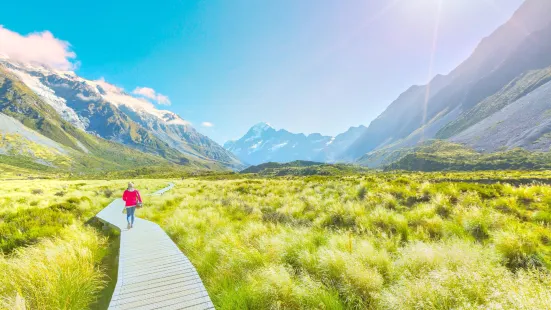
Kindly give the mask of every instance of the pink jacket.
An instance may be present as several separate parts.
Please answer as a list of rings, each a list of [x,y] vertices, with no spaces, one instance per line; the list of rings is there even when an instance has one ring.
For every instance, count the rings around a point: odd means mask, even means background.
[[[136,206],[137,202],[142,202],[142,200],[139,191],[135,190],[133,191],[125,190],[122,197],[123,201],[125,201],[125,207],[132,207]]]

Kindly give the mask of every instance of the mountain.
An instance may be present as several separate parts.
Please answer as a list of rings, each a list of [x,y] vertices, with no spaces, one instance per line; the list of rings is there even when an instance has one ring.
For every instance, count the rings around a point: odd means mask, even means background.
[[[494,97],[500,97],[505,94],[500,93],[482,102],[487,109],[495,109],[496,111],[448,139],[474,148],[474,149],[486,152],[492,152],[519,147],[527,150],[538,151],[549,151],[551,147],[551,80],[551,67],[528,75],[536,74],[539,78],[542,74],[547,82],[515,100],[511,102]],[[500,103],[501,109],[495,108],[490,104],[496,102]],[[482,106],[477,106],[472,111],[481,113]],[[522,83],[527,79],[521,79],[516,83]],[[447,128],[453,128],[454,123]],[[542,81],[538,79],[538,84]]]
[[[243,137],[235,141],[229,141],[224,144],[225,148],[233,153],[244,162],[255,165],[272,161],[275,162],[288,162],[299,160],[326,162],[332,162],[336,161],[340,154],[345,149],[363,133],[366,128],[364,126],[352,127],[347,131],[334,137],[328,136],[324,136],[318,133],[311,134],[307,136],[301,133],[295,134],[283,129],[277,130],[265,123],[259,123],[251,128]]]
[[[74,124],[65,119],[67,115],[61,114],[32,90],[13,73],[0,66],[0,162],[12,166],[52,172],[98,173],[102,171],[115,170],[128,170],[143,167],[158,167],[162,169],[222,169],[222,166],[216,163],[176,154],[173,162],[157,156],[139,151],[115,142],[109,141],[86,132]]]
[[[231,168],[241,168],[242,165],[237,158],[209,138],[197,132],[189,123],[173,112],[158,109],[151,103],[145,99],[130,95],[120,88],[101,80],[92,81],[79,77],[73,72],[60,71],[34,65],[17,63],[3,56],[0,60],[0,68],[28,87],[35,95],[57,112],[60,117],[74,127],[96,136],[115,142],[123,144],[146,153],[157,155],[176,163],[180,163],[182,159],[191,158],[207,162],[218,163]]]
[[[343,159],[353,160],[363,156],[361,160],[364,164],[375,165],[379,162],[384,162],[386,155],[402,148],[412,147],[424,141],[435,138],[448,139],[489,151],[502,147],[509,148],[519,146],[537,150],[548,150],[549,146],[544,137],[549,131],[545,109],[549,104],[545,99],[545,91],[541,90],[541,94],[522,99],[545,85],[549,81],[547,67],[551,66],[551,1],[543,0],[526,0],[508,21],[489,36],[484,38],[469,58],[462,63],[448,75],[439,75],[432,79],[428,85],[413,86],[402,94],[378,117],[370,124],[364,134],[344,152]],[[492,136],[484,133],[497,122],[503,123],[499,126],[493,128],[501,134],[500,142],[492,141]],[[519,106],[525,107],[532,113],[530,117],[521,117],[512,111],[520,111]],[[490,117],[512,104],[518,108],[512,107],[498,116]],[[522,128],[510,125],[516,122],[524,122]],[[366,157],[377,158],[376,162],[366,162]],[[530,141],[540,141],[533,146]],[[535,113],[544,113],[536,118]]]

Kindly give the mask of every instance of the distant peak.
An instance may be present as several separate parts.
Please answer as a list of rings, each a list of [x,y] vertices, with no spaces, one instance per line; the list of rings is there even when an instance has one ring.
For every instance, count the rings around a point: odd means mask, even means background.
[[[362,129],[366,129],[367,127],[361,124],[357,126],[353,126],[349,128],[349,130]]]
[[[268,123],[264,122],[260,122],[252,127],[252,129],[262,130],[273,129],[273,127]]]

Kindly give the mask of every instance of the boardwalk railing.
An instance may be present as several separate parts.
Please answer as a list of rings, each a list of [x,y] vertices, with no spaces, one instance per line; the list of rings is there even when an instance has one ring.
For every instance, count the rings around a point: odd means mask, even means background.
[[[120,199],[116,199],[95,216],[101,221],[117,228],[121,231],[118,277],[109,308],[114,310],[133,309],[215,309],[199,276],[193,265],[168,236],[158,225],[152,222],[138,218],[134,221],[134,228],[127,229],[126,217],[122,212],[124,202]],[[173,184],[151,195],[160,195],[173,188]]]

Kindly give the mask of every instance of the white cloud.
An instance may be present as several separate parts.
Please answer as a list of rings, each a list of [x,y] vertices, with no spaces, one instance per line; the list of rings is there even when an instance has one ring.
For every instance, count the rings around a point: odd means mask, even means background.
[[[123,105],[130,106],[134,108],[146,110],[150,111],[155,109],[154,105],[148,100],[142,97],[137,97],[130,95],[122,88],[109,83],[102,76],[101,78],[92,82],[101,88],[104,93],[102,97],[108,101],[116,105]]]
[[[70,45],[67,41],[63,41],[55,38],[50,31],[37,32],[25,35],[20,34],[7,29],[0,25],[0,54],[3,54],[14,60],[25,63],[36,64],[43,65],[50,68],[62,70],[71,70],[75,69],[75,64],[70,60],[76,58],[76,54],[70,50]]]
[[[109,83],[103,78],[93,81],[87,80],[87,84],[96,88],[100,96],[107,101],[117,106],[123,105],[132,109],[135,111],[143,111],[155,116],[164,121],[168,124],[189,126],[192,124],[171,111],[157,109],[150,99],[142,94],[138,96],[130,94],[120,87]]]
[[[152,99],[156,99],[156,97],[155,90],[151,88],[147,87],[136,87],[133,92],[135,94],[141,95],[148,98]]]
[[[214,127],[214,124],[210,122],[203,122],[200,124],[204,127]]]
[[[158,93],[156,99],[159,104],[164,105],[171,105],[171,103],[168,97],[168,96],[163,95]]]
[[[171,104],[170,99],[166,96],[162,94],[158,93],[153,89],[148,87],[137,87],[133,90],[133,94],[139,95],[150,99],[155,101],[159,104],[164,105],[169,105]]]

